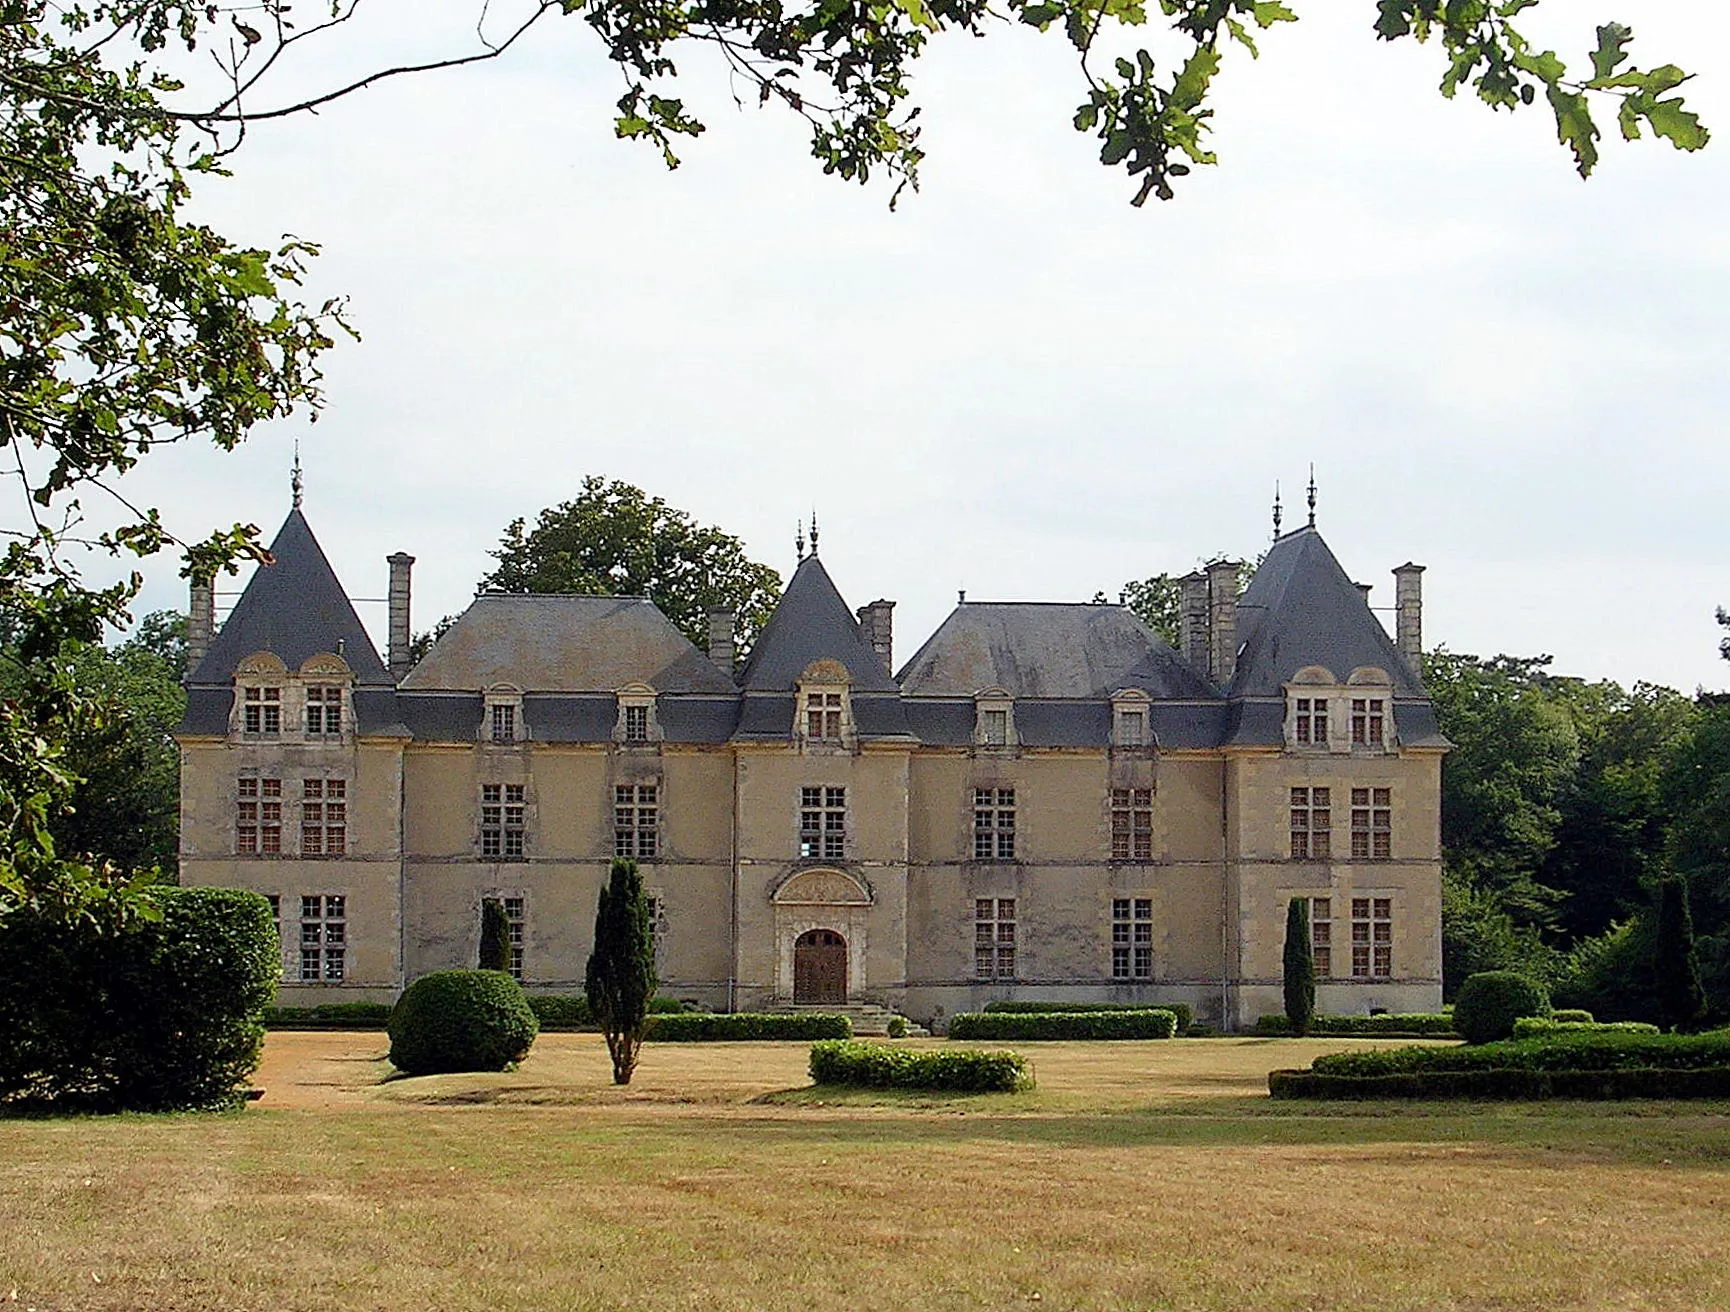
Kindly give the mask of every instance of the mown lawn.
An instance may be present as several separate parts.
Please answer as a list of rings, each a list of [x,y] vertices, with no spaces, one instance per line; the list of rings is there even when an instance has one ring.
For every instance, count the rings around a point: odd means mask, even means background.
[[[545,1035],[519,1073],[383,1082],[381,1035],[276,1035],[269,1041],[261,1102],[234,1116],[0,1122],[0,1309],[977,1309],[1713,1309],[1730,1305],[1730,1107],[1693,1103],[1308,1107],[1265,1099],[1265,1071],[1354,1044],[1352,1040],[1234,1040],[1026,1045],[1042,1084],[1034,1094],[948,1099],[803,1091],[805,1044],[652,1046],[631,1089],[613,1090],[596,1036]]]

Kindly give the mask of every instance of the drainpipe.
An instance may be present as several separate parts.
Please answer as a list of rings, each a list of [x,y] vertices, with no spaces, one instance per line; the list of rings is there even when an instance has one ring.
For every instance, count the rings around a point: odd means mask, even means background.
[[[732,808],[730,820],[730,905],[729,928],[729,958],[727,992],[727,1011],[731,1013],[737,1011],[737,984],[738,970],[737,949],[739,934],[739,874],[740,758],[735,748],[733,752],[734,777],[732,792]]]

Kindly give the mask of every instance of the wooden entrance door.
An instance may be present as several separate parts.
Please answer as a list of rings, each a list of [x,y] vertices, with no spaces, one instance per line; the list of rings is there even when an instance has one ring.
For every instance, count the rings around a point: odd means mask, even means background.
[[[847,948],[845,939],[837,932],[825,929],[815,929],[802,934],[794,943],[794,1002],[800,1004],[844,1004],[847,999]]]

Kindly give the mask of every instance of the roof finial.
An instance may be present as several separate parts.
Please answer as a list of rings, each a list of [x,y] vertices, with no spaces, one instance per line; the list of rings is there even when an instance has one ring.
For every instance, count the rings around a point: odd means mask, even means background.
[[[817,513],[814,508],[811,519],[811,535],[810,540],[812,556],[816,556],[818,552],[819,530]]]
[[[1279,483],[1276,478],[1276,490],[1272,508],[1273,532],[1273,537],[1275,541],[1279,539],[1283,514]]]
[[[296,509],[301,507],[303,495],[303,486],[298,437],[294,442],[294,455],[291,473],[291,486],[292,506]]]
[[[1314,466],[1312,461],[1309,471],[1308,496],[1308,527],[1314,529],[1316,522],[1316,484],[1314,474]]]
[[[797,560],[802,562],[805,554],[805,546],[804,525],[802,520],[797,523],[795,543]]]

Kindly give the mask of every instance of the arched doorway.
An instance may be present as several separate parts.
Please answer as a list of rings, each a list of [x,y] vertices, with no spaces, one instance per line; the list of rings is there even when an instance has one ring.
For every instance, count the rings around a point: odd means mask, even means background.
[[[794,1003],[799,1004],[844,1004],[847,1000],[847,983],[848,956],[846,942],[842,935],[831,929],[813,929],[799,936],[794,942]]]

